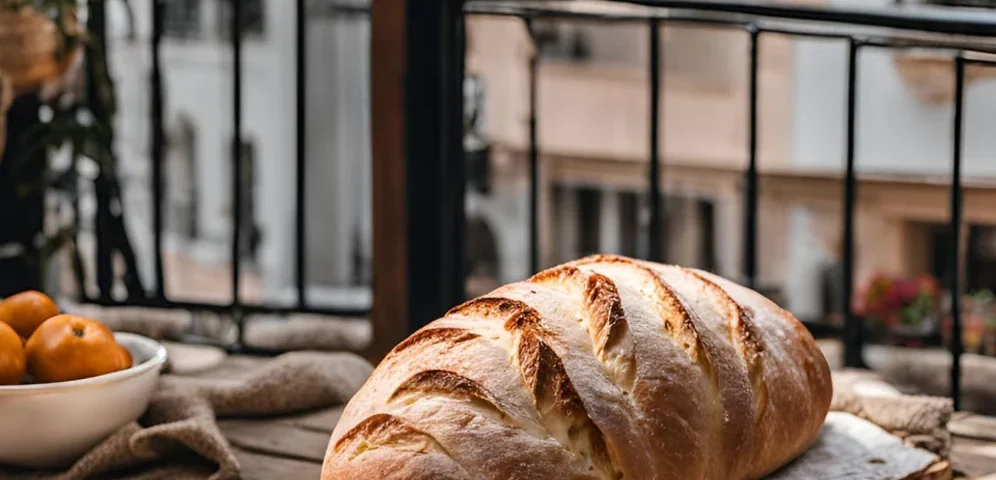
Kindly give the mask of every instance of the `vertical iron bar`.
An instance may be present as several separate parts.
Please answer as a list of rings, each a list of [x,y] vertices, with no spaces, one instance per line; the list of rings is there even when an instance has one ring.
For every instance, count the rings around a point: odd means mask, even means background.
[[[110,189],[111,181],[102,168],[93,183],[97,205],[94,222],[94,228],[96,244],[96,274],[99,299],[110,300],[114,281],[112,262],[113,250],[112,216],[110,210],[112,193]],[[87,28],[97,45],[106,50],[106,19],[104,2],[89,1],[88,8]],[[95,53],[91,49],[87,56],[87,91],[88,105],[94,112],[94,117],[101,118],[104,108],[97,85],[98,67]]]
[[[151,48],[152,63],[151,80],[151,130],[152,136],[151,143],[152,175],[154,262],[155,284],[155,298],[165,299],[165,292],[162,237],[163,233],[163,204],[164,200],[163,189],[163,167],[165,140],[163,120],[163,88],[161,66],[161,43],[163,27],[163,0],[153,0]]]
[[[965,69],[964,58],[959,54],[955,61],[955,86],[953,140],[953,163],[952,167],[950,235],[952,244],[949,248],[951,311],[952,322],[950,350],[952,357],[952,364],[950,372],[950,387],[955,411],[961,407],[961,355],[963,351],[961,318],[960,251],[960,234],[962,219],[962,197],[961,170],[963,131]]]
[[[529,167],[530,174],[529,183],[529,266],[530,273],[536,273],[539,269],[539,216],[538,212],[539,206],[539,170],[537,120],[537,81],[539,57],[538,44],[533,41],[534,51],[529,60]],[[531,36],[533,33],[531,20],[526,19],[526,24]]]
[[[445,49],[453,53],[447,62],[443,86],[452,93],[444,96],[444,120],[445,130],[442,141],[445,158],[455,163],[449,170],[449,176],[445,188],[454,189],[448,224],[449,241],[453,254],[449,268],[449,273],[456,281],[451,283],[448,296],[454,300],[453,306],[466,300],[466,223],[465,194],[467,178],[466,173],[466,158],[463,140],[465,135],[463,118],[464,112],[464,98],[463,91],[465,80],[466,28],[463,7],[464,0],[449,0],[443,12],[443,22],[447,29]]]
[[[297,0],[296,5],[296,116],[296,204],[295,211],[296,215],[295,232],[296,247],[295,254],[296,280],[299,308],[305,308],[307,304],[305,263],[306,235],[305,223],[306,213],[306,126],[306,82],[307,66],[306,62],[307,46],[305,0]]]
[[[847,92],[846,159],[844,191],[843,244],[842,252],[844,307],[845,311],[844,344],[845,366],[859,368],[864,366],[862,354],[862,322],[852,311],[854,252],[854,215],[856,194],[855,157],[858,52],[861,44],[852,37],[849,42],[849,62]]]
[[[465,42],[464,31],[463,0],[443,0],[430,2],[409,0],[407,4],[406,23],[405,82],[405,185],[407,236],[407,318],[410,333],[417,330],[463,300],[465,296],[465,246],[464,241],[466,180],[463,150],[463,94]]]
[[[660,45],[660,19],[654,18],[649,21],[649,78],[650,100],[649,161],[649,211],[650,215],[648,237],[648,259],[652,261],[662,261],[665,257],[663,252],[662,237],[660,166],[660,98],[661,81],[660,62],[661,58]]]
[[[758,211],[758,171],[757,167],[758,139],[757,123],[758,119],[758,70],[759,30],[753,25],[747,29],[750,37],[749,54],[749,78],[748,159],[748,165],[745,175],[744,228],[743,258],[744,278],[749,288],[756,288],[757,272],[757,233]]]
[[[87,302],[89,298],[88,287],[82,253],[80,247],[80,233],[82,225],[80,215],[80,178],[78,169],[80,153],[74,148],[72,155],[71,166],[73,187],[74,186],[71,200],[72,222],[74,230],[73,234],[72,257],[73,272],[77,287],[77,302],[82,303]]]
[[[243,346],[244,332],[240,310],[241,245],[243,185],[242,144],[242,45],[241,37],[242,21],[242,0],[230,0],[232,10],[231,19],[231,38],[233,59],[233,125],[232,148],[231,152],[233,165],[233,203],[232,264],[232,315],[238,326],[238,345]]]

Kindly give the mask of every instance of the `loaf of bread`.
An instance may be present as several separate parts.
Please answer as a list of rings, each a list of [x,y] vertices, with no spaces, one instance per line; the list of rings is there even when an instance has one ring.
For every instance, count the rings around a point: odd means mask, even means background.
[[[763,477],[798,456],[814,441],[828,411],[832,394],[829,367],[811,335],[793,316],[755,292],[707,272],[610,256],[596,256],[555,267],[459,306],[405,340],[390,352],[346,408],[331,438],[323,469],[323,480],[413,479],[743,479]]]

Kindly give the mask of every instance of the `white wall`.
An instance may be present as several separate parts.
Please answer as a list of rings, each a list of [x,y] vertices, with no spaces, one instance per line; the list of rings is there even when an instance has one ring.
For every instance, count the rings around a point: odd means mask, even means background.
[[[911,96],[893,64],[891,50],[866,48],[861,50],[858,69],[858,128],[856,158],[857,168],[862,171],[884,171],[906,173],[946,173],[950,171],[953,106],[932,106],[921,104]],[[795,46],[795,63],[796,85],[794,103],[794,122],[793,160],[797,166],[842,168],[844,155],[847,60],[847,48],[844,42],[801,40]],[[996,81],[987,80],[971,84],[966,90],[965,135],[963,165],[965,175],[996,175],[996,136],[991,134],[991,126],[996,119]],[[830,3],[865,5],[874,3],[891,4],[891,0],[835,0]]]
[[[352,19],[317,18],[311,21],[309,31],[310,39],[308,85],[308,172],[307,185],[308,205],[307,238],[309,254],[308,276],[311,281],[329,285],[345,285],[351,281],[353,236],[359,232],[365,255],[369,258],[372,254],[372,204],[369,97],[369,23]]]

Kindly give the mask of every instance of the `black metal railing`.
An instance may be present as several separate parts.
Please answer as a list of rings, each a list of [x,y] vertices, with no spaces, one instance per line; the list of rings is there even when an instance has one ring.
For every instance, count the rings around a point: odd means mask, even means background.
[[[994,48],[979,41],[987,37],[996,37],[996,13],[981,11],[966,11],[921,7],[835,7],[793,6],[782,2],[724,1],[618,0],[596,5],[554,1],[450,0],[438,2],[410,2],[408,16],[410,38],[422,39],[417,33],[433,32],[433,40],[408,46],[408,91],[418,91],[420,99],[407,105],[407,164],[419,166],[421,177],[462,178],[462,152],[446,147],[463,136],[459,126],[459,96],[454,90],[464,75],[462,59],[464,46],[463,17],[452,14],[461,9],[465,14],[522,18],[530,32],[535,18],[649,24],[649,104],[650,120],[647,192],[651,219],[646,234],[651,247],[665,242],[661,219],[661,108],[661,27],[669,24],[702,25],[740,30],[748,34],[748,92],[747,165],[743,179],[744,206],[741,281],[755,287],[758,269],[758,45],[762,37],[774,34],[839,41],[848,45],[847,93],[843,189],[842,266],[846,312],[843,330],[815,323],[806,325],[822,334],[841,335],[847,367],[862,367],[863,323],[851,307],[855,264],[856,154],[859,63],[860,53],[869,48],[927,48],[956,50],[952,75],[957,84],[954,103],[950,219],[950,289],[953,300],[952,309],[950,392],[957,408],[960,402],[962,339],[961,335],[959,226],[962,222],[962,187],[961,182],[965,68],[967,64],[993,66],[991,62],[965,58],[965,52],[993,53]],[[462,187],[454,182],[446,195],[422,195],[418,189],[409,192],[409,213],[428,225],[448,228],[410,232],[409,248],[426,247],[422,254],[441,257],[429,263],[412,262],[409,266],[410,294],[438,300],[408,305],[412,330],[435,318],[448,307],[463,300],[463,291],[441,290],[431,280],[445,278],[463,254],[461,240],[458,216],[462,214]],[[528,233],[530,266],[535,270],[539,259],[538,184],[539,147],[536,133],[537,57],[529,59],[529,223]],[[650,247],[650,259],[659,259],[662,250]],[[893,35],[897,30],[908,35]]]
[[[81,302],[111,307],[123,306],[200,311],[231,316],[237,328],[237,342],[223,345],[235,351],[253,351],[244,341],[245,319],[252,314],[281,315],[300,313],[334,316],[344,319],[363,319],[369,314],[369,309],[354,306],[316,305],[308,299],[306,267],[308,263],[305,241],[307,232],[305,192],[306,181],[307,55],[308,1],[296,0],[295,32],[296,67],[294,73],[296,90],[295,117],[296,123],[294,217],[294,278],[297,294],[293,304],[268,302],[252,303],[243,300],[240,286],[243,269],[243,246],[242,224],[248,220],[243,217],[243,171],[242,150],[244,110],[243,105],[243,9],[241,0],[229,0],[231,11],[230,38],[232,70],[231,85],[233,144],[231,149],[232,175],[232,233],[230,255],[232,299],[228,302],[188,301],[171,299],[166,291],[164,253],[164,221],[163,202],[167,179],[164,174],[165,147],[163,62],[161,52],[163,44],[165,6],[171,0],[152,0],[152,27],[149,46],[151,51],[150,92],[150,143],[152,208],[153,270],[154,285],[142,296],[130,292],[126,299],[115,299],[112,295],[114,284],[112,258],[105,237],[124,233],[108,231],[99,220],[93,230],[98,240],[94,264],[98,273],[96,297],[88,293],[89,281],[82,266],[75,267],[78,298]],[[369,22],[366,8],[317,4],[323,15],[340,15],[351,20]],[[92,2],[91,13],[98,20],[89,22],[95,38],[103,46],[107,46],[103,2]]]
[[[464,205],[465,183],[463,139],[464,19],[467,14],[522,18],[528,29],[534,19],[543,18],[630,23],[649,26],[649,152],[646,190],[649,200],[648,259],[661,260],[666,239],[663,222],[662,118],[664,105],[660,28],[672,24],[706,25],[743,31],[749,36],[747,165],[743,175],[744,197],[741,281],[756,287],[758,272],[758,121],[758,45],[763,37],[776,34],[838,41],[848,44],[847,95],[844,161],[842,255],[846,315],[843,330],[817,324],[806,324],[815,332],[842,336],[847,366],[862,366],[863,321],[850,310],[855,262],[856,157],[859,57],[866,48],[924,48],[957,49],[952,76],[956,81],[953,122],[951,201],[951,235],[949,289],[958,300],[962,191],[961,180],[965,66],[994,64],[989,61],[965,58],[964,52],[996,53],[996,47],[979,44],[979,38],[996,36],[996,13],[932,8],[849,8],[800,6],[754,1],[680,1],[658,0],[605,1],[610,8],[591,9],[588,3],[565,2],[478,0],[408,1],[407,24],[407,44],[405,89],[410,92],[405,103],[406,155],[406,187],[408,321],[410,331],[424,325],[464,299]],[[296,141],[294,278],[298,293],[294,306],[243,302],[239,286],[241,271],[241,163],[240,159],[243,113],[242,37],[239,0],[232,0],[232,26],[233,176],[232,301],[221,303],[179,301],[168,298],[164,286],[162,197],[164,140],[161,49],[163,0],[154,0],[151,88],[153,226],[155,284],[150,295],[118,301],[111,298],[109,282],[98,282],[99,297],[88,299],[82,279],[79,290],[86,301],[107,305],[123,305],[200,310],[232,315],[239,327],[239,346],[245,315],[303,312],[350,317],[365,316],[365,309],[314,307],[307,297],[305,173],[306,164],[306,0],[296,0]],[[529,175],[528,262],[533,272],[540,267],[539,177],[541,157],[537,128],[537,75],[539,56],[529,59]],[[961,311],[958,301],[952,301],[951,397],[960,402]],[[330,7],[317,4],[315,8],[329,8],[367,21],[365,7]],[[98,247],[97,272],[112,272],[110,255],[101,255]],[[918,33],[915,37],[894,37],[890,29]]]

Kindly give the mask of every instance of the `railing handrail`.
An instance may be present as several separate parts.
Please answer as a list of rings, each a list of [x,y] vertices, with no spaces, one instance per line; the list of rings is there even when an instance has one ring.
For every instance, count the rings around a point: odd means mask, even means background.
[[[606,8],[604,2],[489,0],[469,0],[465,6],[465,12],[478,14],[519,15],[539,17],[548,16],[568,16],[582,18],[621,20],[633,20],[655,18],[667,19],[673,11],[718,13],[739,16],[819,23],[828,23],[978,37],[996,37],[996,11],[976,8],[948,8],[919,5],[860,6],[802,5],[764,0],[607,0],[617,8]]]

